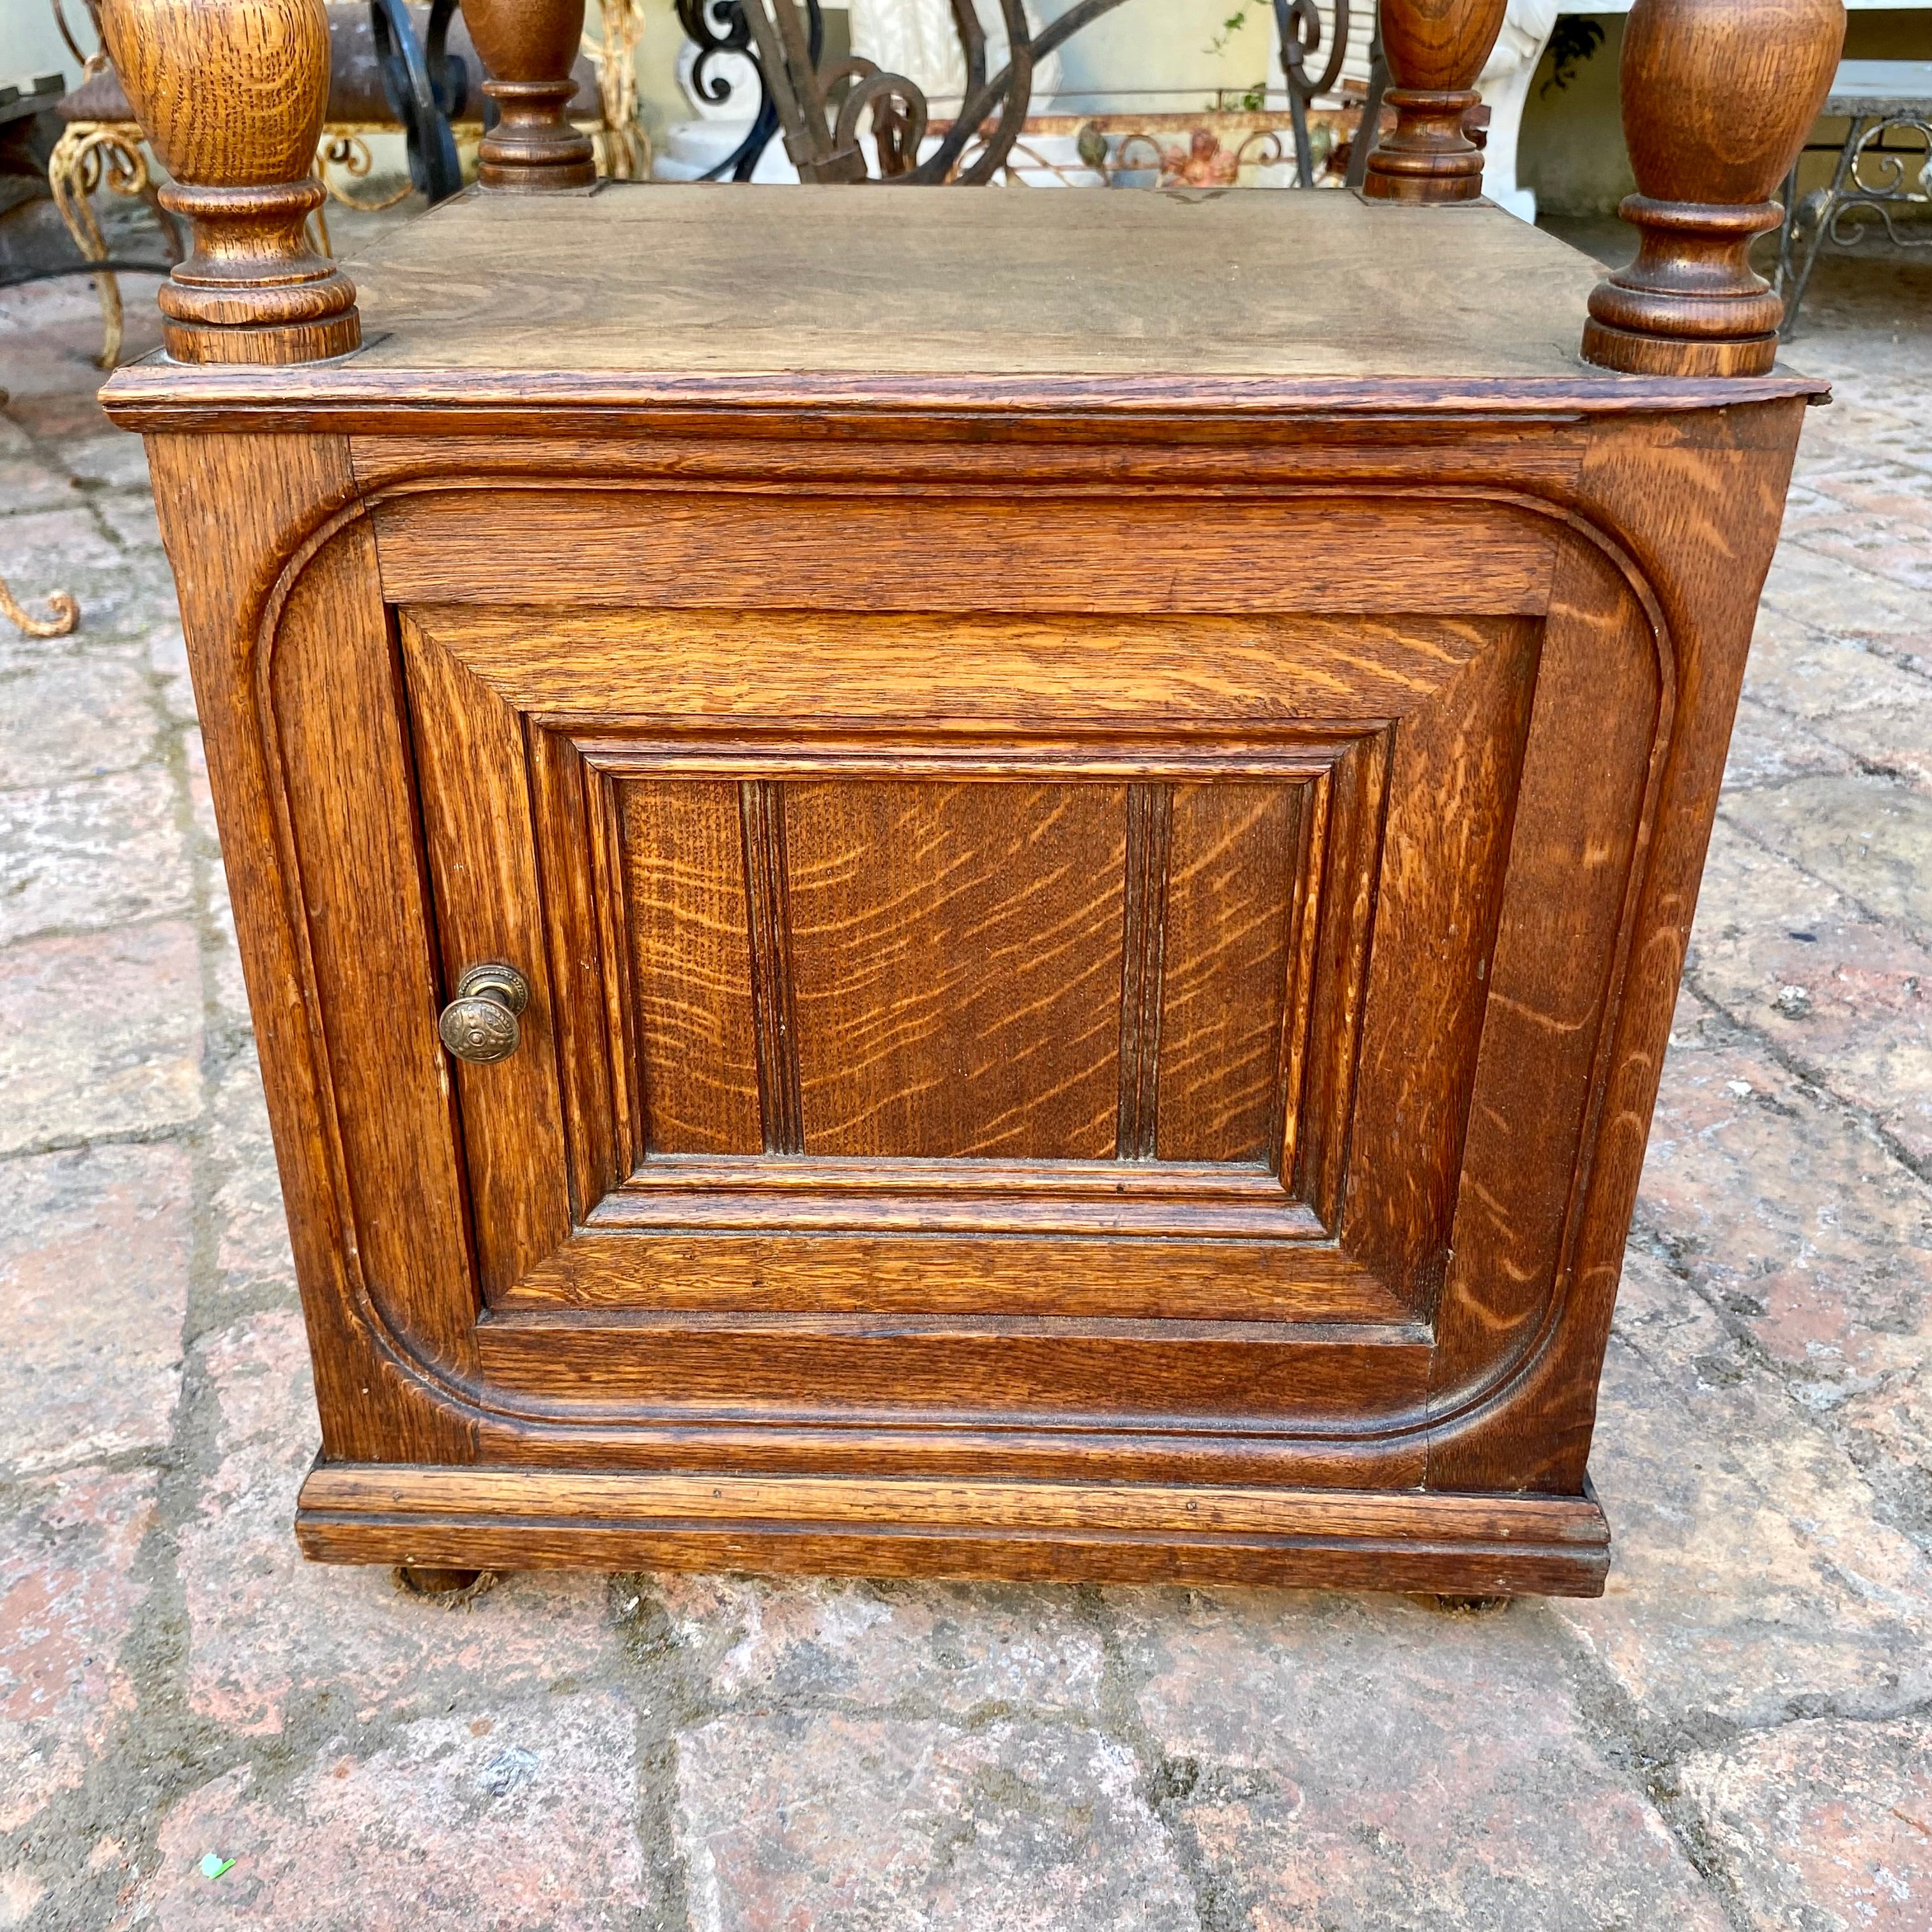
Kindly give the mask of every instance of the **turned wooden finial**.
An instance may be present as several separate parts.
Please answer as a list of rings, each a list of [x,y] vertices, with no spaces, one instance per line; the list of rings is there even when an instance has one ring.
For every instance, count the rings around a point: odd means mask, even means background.
[[[596,165],[592,140],[570,123],[566,110],[577,89],[572,70],[584,32],[584,0],[464,0],[463,10],[473,44],[491,78],[484,82],[484,91],[497,105],[500,118],[479,147],[478,181],[486,189],[526,192],[580,188],[595,183]]]
[[[354,285],[332,263],[308,248],[304,224],[325,196],[312,171],[330,85],[329,38],[323,0],[100,0],[102,36],[146,135],[173,179],[160,195],[163,205],[191,224],[194,248],[158,292],[167,354],[181,362],[273,364],[315,361],[351,351],[361,342]]]
[[[1397,126],[1369,155],[1361,191],[1366,196],[1414,202],[1447,202],[1477,199],[1481,193],[1483,153],[1464,132],[1464,116],[1480,102],[1474,84],[1491,51],[1503,21],[1508,0],[1381,0],[1381,41],[1392,83],[1384,98],[1397,114]]]
[[[1846,22],[1843,0],[1636,0],[1625,29],[1621,72],[1624,129],[1640,192],[1624,199],[1619,212],[1640,230],[1640,250],[1631,266],[1600,283],[1592,295],[1581,352],[1587,361],[1628,373],[1700,376],[1757,375],[1773,366],[1782,301],[1748,264],[1753,238],[1780,221],[1783,211],[1770,197],[1790,169],[1828,94],[1842,48]]]

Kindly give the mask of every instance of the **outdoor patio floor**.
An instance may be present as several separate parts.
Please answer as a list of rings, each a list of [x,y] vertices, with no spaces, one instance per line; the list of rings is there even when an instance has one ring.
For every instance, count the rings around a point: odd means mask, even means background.
[[[66,587],[84,611],[76,636],[33,643],[0,620],[0,1926],[346,1932],[653,1928],[785,1932],[1480,1928],[1492,1932],[1932,1927],[1932,268],[1874,258],[1826,265],[1790,359],[1837,382],[1836,405],[1812,412],[1738,728],[1610,1350],[1592,1468],[1616,1538],[1607,1596],[1470,1614],[1396,1596],[762,1582],[724,1576],[512,1576],[461,1612],[405,1597],[385,1574],[304,1565],[289,1526],[316,1433],[302,1330],[169,571],[158,544],[140,446],[98,415],[96,310],[85,283],[0,296],[0,568],[23,601]],[[128,284],[131,354],[155,342],[150,283]]]

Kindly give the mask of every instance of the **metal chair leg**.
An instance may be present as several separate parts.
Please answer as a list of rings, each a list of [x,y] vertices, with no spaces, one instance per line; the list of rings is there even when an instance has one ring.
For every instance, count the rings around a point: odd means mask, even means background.
[[[1797,164],[1794,164],[1785,184],[1785,215],[1779,231],[1779,250],[1774,286],[1785,298],[1784,315],[1778,331],[1780,340],[1790,340],[1796,328],[1799,312],[1819,254],[1834,218],[1847,182],[1856,169],[1860,146],[1874,124],[1871,117],[1856,117],[1850,122],[1845,143],[1840,152],[1830,186],[1812,200],[1810,230],[1808,238],[1801,233],[1801,218],[1806,211],[1797,198]]]
[[[1382,50],[1378,26],[1372,44],[1368,91],[1345,177],[1346,185],[1351,189],[1360,189],[1365,182],[1368,159],[1378,140],[1381,109],[1389,81],[1389,73]]]

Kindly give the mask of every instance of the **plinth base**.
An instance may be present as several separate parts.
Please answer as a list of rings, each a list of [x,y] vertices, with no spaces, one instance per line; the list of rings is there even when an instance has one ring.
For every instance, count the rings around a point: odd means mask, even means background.
[[[674,1568],[1049,1581],[1226,1582],[1433,1593],[1467,1598],[1529,1594],[1600,1595],[1608,1566],[1608,1526],[1593,1497],[1021,1482],[970,1479],[728,1475],[680,1471],[571,1472],[535,1468],[338,1465],[315,1468],[301,1490],[296,1529],[303,1552],[314,1561],[430,1569]]]
[[[1581,352],[1585,361],[1601,367],[1635,374],[1687,377],[1754,376],[1769,372],[1775,362],[1779,340],[1774,332],[1732,339],[1699,339],[1651,336],[1615,328],[1592,318],[1585,325]]]

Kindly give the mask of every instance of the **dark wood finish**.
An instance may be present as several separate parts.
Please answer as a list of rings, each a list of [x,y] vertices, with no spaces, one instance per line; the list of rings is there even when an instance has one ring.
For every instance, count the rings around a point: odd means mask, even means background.
[[[585,0],[463,0],[463,15],[478,53],[492,78],[483,82],[483,92],[496,104],[500,118],[478,146],[478,180],[485,190],[525,194],[587,189],[596,181],[593,142],[571,124],[567,111],[578,90],[574,70],[583,34]]]
[[[1843,48],[1846,16],[1842,0],[1637,0],[1626,25],[1620,70],[1624,131],[1640,192],[1624,199],[1620,212],[1640,232],[1637,258],[1593,291],[1582,350],[1586,360],[1613,369],[1654,375],[1749,376],[1772,368],[1783,302],[1748,262],[1753,239],[1779,224],[1784,211],[1773,199],[1824,104]]]
[[[271,364],[314,362],[352,351],[362,339],[355,286],[333,263],[309,249],[305,224],[325,197],[311,172],[329,90],[329,33],[323,0],[100,0],[102,37],[149,143],[173,178],[160,192],[164,206],[190,221],[194,245],[158,291],[166,353],[178,362]]]
[[[1380,0],[1380,40],[1391,81],[1383,100],[1396,114],[1396,125],[1370,152],[1361,193],[1371,199],[1444,204],[1474,200],[1480,195],[1484,160],[1481,142],[1470,138],[1469,117],[1481,107],[1474,86],[1502,26],[1508,0]]]
[[[108,404],[148,428],[202,708],[317,1368],[324,1454],[301,1504],[311,1555],[437,1568],[579,1562],[1384,1586],[1474,1595],[1600,1587],[1605,1530],[1584,1478],[1596,1382],[1727,730],[1809,382],[1611,376],[1574,363],[1592,270],[1493,209],[1440,215],[1347,197],[916,197],[657,188],[554,203],[629,310],[558,269],[543,361],[511,274],[498,362],[462,277],[543,233],[512,196],[438,210],[374,274],[385,340],[328,371],[125,371]],[[714,290],[775,236],[844,234],[812,271],[826,310],[920,238],[936,261],[977,264],[996,213],[1026,266],[992,289],[947,268],[944,301],[908,295],[860,368],[848,336],[782,316],[782,355],[696,327]],[[1400,304],[1323,363],[1280,337],[1296,300],[1264,270],[1286,221],[1366,282],[1418,222],[1454,226],[1496,291],[1473,341]],[[450,1063],[436,1020],[464,971],[509,964],[530,983],[516,1052],[487,1066]],[[1136,334],[1192,223],[1202,251],[1243,266],[1214,346]],[[1062,302],[1089,274],[1116,308]]]

